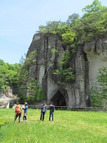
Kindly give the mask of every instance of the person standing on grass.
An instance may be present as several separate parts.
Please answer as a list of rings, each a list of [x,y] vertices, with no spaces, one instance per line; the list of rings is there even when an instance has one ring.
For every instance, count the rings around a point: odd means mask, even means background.
[[[25,121],[26,123],[27,119],[27,114],[28,108],[28,104],[29,103],[25,102],[25,107],[23,108],[24,112],[23,119],[23,123]]]
[[[47,106],[45,102],[43,102],[43,104],[41,106],[41,113],[40,120],[44,121],[45,114],[47,110]]]
[[[16,115],[15,116],[15,122],[18,116],[19,118],[19,122],[20,124],[20,120],[22,111],[21,105],[20,107],[19,102],[16,103],[15,111]]]
[[[51,118],[51,114],[52,116],[52,122],[53,120],[53,119],[55,107],[51,101],[51,103],[49,107],[50,112],[49,115],[49,122]]]

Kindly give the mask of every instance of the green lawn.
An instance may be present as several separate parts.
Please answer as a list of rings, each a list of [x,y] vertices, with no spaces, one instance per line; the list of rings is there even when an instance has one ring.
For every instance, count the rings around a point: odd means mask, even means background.
[[[21,122],[19,125],[18,120],[14,124],[14,110],[12,109],[0,109],[0,143],[107,143],[107,113],[99,112],[84,112],[64,111],[60,111],[56,110],[54,116],[55,119],[53,123],[48,121],[49,115],[49,111],[46,113],[44,122],[39,120],[40,116],[40,110],[36,110],[30,109],[28,111],[28,121],[25,123]]]

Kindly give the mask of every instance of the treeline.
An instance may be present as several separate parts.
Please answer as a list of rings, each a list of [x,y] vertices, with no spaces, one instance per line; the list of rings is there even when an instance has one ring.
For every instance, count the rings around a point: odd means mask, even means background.
[[[55,34],[59,36],[63,43],[63,47],[65,44],[69,45],[72,50],[76,47],[80,45],[84,45],[85,42],[93,40],[97,40],[106,34],[107,30],[107,8],[106,6],[102,6],[101,2],[98,1],[100,0],[94,0],[92,4],[91,5],[87,5],[86,7],[82,9],[83,13],[83,16],[81,17],[80,18],[79,14],[75,14],[75,13],[69,16],[67,20],[65,22],[57,21],[47,22],[46,26],[40,26],[39,28],[42,33],[46,34],[50,33]]]
[[[12,64],[6,63],[2,60],[0,58],[0,91],[4,93],[7,91],[7,87],[10,86],[10,87],[18,89],[19,81],[20,70],[22,66],[20,65],[22,64]]]

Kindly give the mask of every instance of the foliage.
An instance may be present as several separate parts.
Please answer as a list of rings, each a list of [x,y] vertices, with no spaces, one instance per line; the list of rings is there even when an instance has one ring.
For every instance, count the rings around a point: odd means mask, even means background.
[[[107,30],[107,18],[106,20],[107,14],[107,7],[100,5],[102,4],[98,1],[100,0],[94,0],[92,4],[90,5],[88,5],[84,8],[83,9],[84,15],[80,18],[79,19],[79,15],[75,13],[69,16],[66,22],[57,21],[49,22],[48,22],[46,26],[41,26],[40,28],[40,32],[45,33],[51,33],[56,34],[61,38],[63,43],[66,44],[71,45],[71,49],[73,43],[73,48],[77,46],[78,45],[84,44],[85,42],[93,40],[93,38],[96,40],[105,34],[106,34]]]
[[[26,85],[25,83],[20,86],[19,92],[20,98],[20,102],[23,103],[26,101],[30,104],[32,104],[38,101],[42,101],[42,100],[46,99],[45,93],[43,89],[40,87],[39,86],[37,80],[36,80],[32,78],[28,78],[27,83]],[[30,96],[24,96],[24,95],[27,90],[27,94]]]
[[[104,67],[100,69],[99,72],[98,81],[103,88],[104,92],[107,88],[107,67]]]
[[[49,109],[45,115],[45,118],[44,122],[40,121],[40,112],[42,111],[38,110],[28,109],[28,121],[25,123],[22,122],[22,115],[21,119],[21,123],[19,125],[18,120],[14,123],[13,122],[15,113],[13,109],[0,109],[0,123],[5,125],[0,127],[0,142],[3,143],[15,143],[13,142],[20,143],[48,143],[86,143],[106,143],[107,141],[107,116],[105,113],[101,112],[81,112],[65,111],[61,111],[55,110],[54,117],[54,122],[49,122]]]
[[[65,32],[67,28],[67,26],[65,22],[57,21],[51,21],[53,22],[50,21],[48,22],[47,22],[46,26],[42,26],[42,24],[39,28],[41,33],[48,34],[53,34],[58,35],[61,39],[61,34]]]
[[[19,80],[20,78],[19,91],[20,101],[24,103],[26,100],[29,103],[34,103],[36,101],[40,101],[46,98],[45,95],[45,94],[44,90],[40,87],[39,86],[37,80],[36,80],[33,78],[29,76],[29,69],[30,67],[35,65],[36,64],[36,60],[35,60],[37,56],[36,52],[35,50],[31,52],[27,57],[21,70]],[[25,94],[28,93],[29,97],[26,97]]]
[[[107,106],[107,67],[104,67],[99,70],[98,81],[100,85],[100,88],[96,90],[93,90],[92,95],[92,99],[94,106],[100,106],[104,107]]]
[[[28,55],[24,63],[24,64],[23,68],[28,69],[29,69],[30,66],[35,64],[36,62],[36,60],[35,60],[37,56],[36,51],[35,49],[34,51],[33,51],[29,54]]]
[[[28,76],[29,72],[28,74],[29,68],[30,66],[35,65],[36,61],[37,53],[36,55],[36,50],[33,51],[29,54],[28,54],[27,58],[26,58],[24,63],[21,69],[20,75],[19,80],[20,78],[20,84],[25,83],[26,83],[28,79]]]
[[[84,13],[85,11],[85,15],[89,15],[91,13],[97,13],[103,9],[104,8],[106,8],[100,4],[102,3],[98,1],[100,0],[94,0],[92,4],[90,5],[88,5],[84,8],[83,9]]]
[[[104,67],[100,69],[99,72],[98,81],[102,87],[101,94],[102,98],[102,102],[103,106],[107,106],[107,67]]]
[[[103,98],[98,89],[99,88],[94,89],[93,87],[90,91],[92,104],[93,107],[102,107],[104,105],[102,104]]]
[[[65,82],[70,82],[74,80],[74,75],[71,67],[70,67],[66,69],[63,69],[55,70],[54,74],[60,75],[62,80],[60,81],[64,83]]]
[[[75,47],[74,42],[74,40],[76,36],[75,32],[72,31],[68,29],[65,34],[64,32],[62,35],[63,44],[65,45],[69,45],[72,49],[72,51]]]
[[[69,63],[71,56],[69,49],[68,51],[67,49],[64,53],[63,60],[61,62],[62,67],[63,65],[63,69],[69,68]]]
[[[4,103],[0,101],[0,106],[4,105],[2,104]]]
[[[54,47],[51,51],[53,52],[51,53],[58,53],[58,49],[57,51]]]
[[[94,0],[92,4],[87,6],[83,9],[84,13],[84,15],[81,20],[81,25],[79,26],[83,27],[84,31],[84,35],[82,35],[87,37],[83,40],[87,41],[91,41],[94,37],[95,39],[96,40],[103,36],[107,31],[107,23],[106,25],[107,21],[106,19],[107,13],[107,7],[101,5],[101,4],[98,0]],[[89,35],[86,35],[87,34]]]
[[[79,14],[73,13],[75,14],[70,15],[68,18],[66,23],[69,24],[70,24],[75,20],[79,18]]]
[[[6,63],[2,60],[0,60],[0,89],[2,92],[6,92],[7,88],[7,86],[9,86],[13,87],[18,88],[19,78],[19,74],[21,67],[21,65],[19,64],[10,64]]]

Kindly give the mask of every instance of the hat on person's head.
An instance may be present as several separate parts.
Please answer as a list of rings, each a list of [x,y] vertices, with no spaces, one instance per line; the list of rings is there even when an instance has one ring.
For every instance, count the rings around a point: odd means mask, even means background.
[[[27,105],[27,102],[25,102],[25,105]]]

